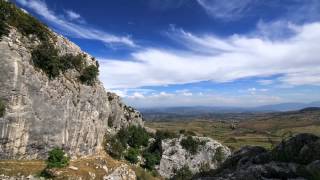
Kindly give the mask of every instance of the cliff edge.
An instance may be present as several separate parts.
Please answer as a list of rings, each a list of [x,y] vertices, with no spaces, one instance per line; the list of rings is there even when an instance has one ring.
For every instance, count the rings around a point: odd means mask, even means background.
[[[0,99],[3,105],[3,112],[0,118],[0,159],[45,159],[48,151],[55,147],[61,147],[72,157],[91,155],[97,153],[103,149],[103,141],[106,131],[117,131],[122,127],[132,125],[143,125],[142,117],[136,110],[123,104],[118,96],[112,93],[106,92],[100,81],[96,78],[90,83],[81,83],[81,73],[85,72],[85,68],[89,66],[99,68],[96,60],[88,54],[84,52],[76,45],[65,38],[53,32],[33,18],[8,2],[1,0],[1,14],[1,18],[0,29],[1,33],[0,48]],[[84,66],[80,69],[69,67],[62,70],[58,69],[54,78],[48,75],[48,69],[52,71],[54,66],[44,69],[39,68],[36,64],[34,52],[44,43],[49,43],[57,51],[59,58],[70,57],[64,60],[65,65],[71,57],[80,57],[80,63]],[[34,34],[28,26],[19,21],[22,17],[28,19],[27,23],[35,23],[30,26],[37,29],[36,25],[42,28],[41,34],[39,27]],[[40,55],[39,61],[43,62]],[[48,33],[44,37],[43,33]]]

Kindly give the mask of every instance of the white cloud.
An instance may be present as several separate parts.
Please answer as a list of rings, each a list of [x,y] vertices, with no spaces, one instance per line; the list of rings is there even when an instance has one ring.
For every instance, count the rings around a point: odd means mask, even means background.
[[[80,19],[81,17],[81,15],[71,10],[67,10],[65,11],[69,19],[72,20]]]
[[[34,12],[38,14],[44,18],[59,31],[64,34],[78,38],[94,40],[101,41],[108,44],[120,44],[132,47],[136,46],[134,42],[129,37],[121,36],[117,36],[97,29],[91,28],[87,25],[81,25],[65,19],[60,15],[58,15],[47,7],[47,5],[44,1],[36,0],[16,0],[23,6],[33,10]],[[75,18],[81,16],[74,13],[68,16]]]
[[[129,96],[129,98],[138,99],[142,99],[146,97],[143,95],[143,94],[138,92],[134,92],[132,96]]]
[[[258,80],[257,82],[262,85],[266,85],[264,86],[269,85],[270,85],[274,83],[274,80],[270,80],[266,79],[267,80]]]
[[[220,0],[197,0],[200,6],[204,8],[207,13],[211,16],[217,19],[228,20],[235,20],[240,18],[244,16],[244,15],[248,10],[255,2],[255,0],[230,0],[226,1]]]
[[[188,51],[177,51],[151,48],[147,48],[131,54],[131,58],[127,60],[105,59],[101,61],[101,77],[107,88],[132,88],[146,86],[162,86],[172,84],[179,84],[192,83],[201,81],[228,82],[243,78],[254,77],[266,77],[276,75],[282,75],[282,77],[277,81],[291,85],[300,85],[307,84],[320,85],[320,60],[319,56],[320,48],[319,44],[320,40],[320,23],[313,23],[300,26],[296,26],[295,33],[289,38],[278,40],[271,40],[264,37],[257,36],[235,35],[225,38],[221,38],[211,35],[195,35],[181,31],[177,31],[173,33],[174,38],[182,44],[187,45]]]
[[[174,94],[165,92],[159,92],[161,93],[156,93],[149,95],[143,97],[145,98],[124,98],[125,102],[129,104],[136,107],[162,107],[185,106],[232,106],[247,107],[261,105],[272,104],[279,103],[285,101],[281,98],[276,96],[268,95],[257,95],[259,94],[240,96],[226,96],[217,94],[209,93],[193,94],[193,96],[185,96],[179,93]],[[245,104],[242,102],[246,102]]]
[[[256,95],[257,93],[266,92],[269,90],[264,88],[260,89],[254,88],[250,88],[246,90],[248,91],[248,92],[253,95]]]

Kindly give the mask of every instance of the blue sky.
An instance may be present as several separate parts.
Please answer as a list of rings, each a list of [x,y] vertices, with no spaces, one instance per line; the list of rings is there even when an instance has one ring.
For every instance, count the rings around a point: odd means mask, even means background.
[[[255,106],[288,102],[305,102],[320,101],[320,0],[230,0],[226,1],[214,0],[127,0],[90,1],[62,0],[51,1],[47,0],[14,0],[16,4],[41,20],[57,32],[64,35],[100,61],[100,77],[106,89],[117,93],[128,103],[136,107],[177,106]]]

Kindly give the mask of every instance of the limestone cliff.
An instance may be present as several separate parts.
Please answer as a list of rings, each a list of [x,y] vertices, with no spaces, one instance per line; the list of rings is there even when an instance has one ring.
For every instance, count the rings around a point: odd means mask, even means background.
[[[53,79],[49,79],[47,75],[42,71],[33,66],[31,53],[32,49],[36,48],[40,41],[36,38],[24,36],[14,27],[10,27],[8,35],[2,37],[0,44],[0,97],[5,103],[6,110],[4,116],[0,118],[0,159],[8,159],[13,158],[26,159],[45,158],[48,151],[54,147],[62,147],[67,153],[73,157],[93,154],[99,152],[102,148],[103,139],[107,129],[112,130],[116,130],[122,127],[131,124],[136,124],[143,125],[142,117],[139,112],[123,104],[118,96],[112,93],[107,93],[101,83],[98,80],[94,85],[90,86],[79,82],[79,72],[75,70],[71,69]],[[59,50],[59,54],[83,54],[87,65],[96,65],[95,59],[86,53],[82,52],[80,48],[65,38],[52,32],[55,39],[54,46]]]

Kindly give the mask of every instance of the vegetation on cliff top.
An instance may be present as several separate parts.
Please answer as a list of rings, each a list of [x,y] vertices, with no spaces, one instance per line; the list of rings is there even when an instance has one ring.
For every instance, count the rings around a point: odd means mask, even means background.
[[[40,22],[36,19],[28,14],[24,12],[13,4],[4,0],[0,0],[0,15],[1,13],[0,20],[0,38],[4,35],[8,35],[9,31],[8,30],[9,26],[15,27],[20,33],[26,36],[33,35],[35,35],[39,40],[44,41],[48,41],[53,38],[52,34],[48,28],[47,27],[47,26]]]
[[[0,0],[0,39],[4,36],[9,35],[9,27],[15,27],[21,34],[30,38],[32,34],[40,40],[40,44],[36,48],[32,50],[32,59],[35,66],[45,72],[50,79],[54,79],[56,77],[62,72],[62,73],[70,69],[75,69],[80,72],[79,80],[84,84],[93,85],[97,77],[99,72],[98,67],[99,65],[96,60],[96,66],[92,65],[85,67],[85,59],[83,54],[73,55],[69,54],[62,56],[59,55],[59,51],[54,47],[53,43],[56,38],[47,26],[28,14],[24,12],[13,4],[4,0]]]
[[[99,71],[97,67],[93,65],[91,65],[87,67],[82,71],[82,73],[79,78],[82,83],[89,85],[93,85],[96,80],[97,77],[99,73]]]

